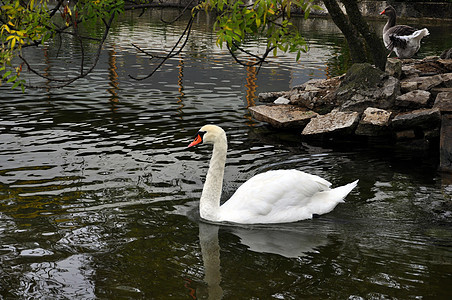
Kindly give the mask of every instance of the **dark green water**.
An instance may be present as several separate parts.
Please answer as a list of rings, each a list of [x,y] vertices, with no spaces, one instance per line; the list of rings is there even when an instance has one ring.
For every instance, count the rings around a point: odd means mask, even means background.
[[[157,23],[160,15],[142,17],[131,16],[114,27],[95,73],[71,87],[58,90],[29,90],[25,94],[1,88],[0,103],[0,299],[219,299],[426,299],[450,299],[452,278],[452,180],[450,175],[437,173],[438,162],[436,151],[420,152],[373,143],[349,142],[313,144],[303,140],[299,134],[278,132],[252,119],[247,109],[258,92],[284,90],[312,78],[324,78],[336,72],[334,64],[342,54],[344,41],[331,23],[320,18],[302,27],[313,50],[296,63],[287,55],[274,59],[259,72],[236,65],[226,53],[214,46],[214,39],[204,18],[197,19],[193,37],[182,57],[169,61],[152,79],[136,82],[127,75],[146,75],[152,66],[129,45],[135,43],[151,51],[166,43],[170,47],[184,27],[183,22],[163,27]],[[224,190],[225,201],[245,179],[265,170],[294,168],[321,176],[338,186],[360,178],[359,186],[333,212],[316,219],[281,225],[236,227],[205,224],[200,221],[196,211],[211,151],[209,147],[185,148],[199,128],[206,123],[215,123],[226,129],[230,143]],[[52,49],[39,49],[26,53],[38,67],[64,75],[73,74],[78,52],[69,46],[60,54],[68,64],[44,59]],[[425,45],[425,56],[436,47],[426,47],[445,28],[438,25]]]

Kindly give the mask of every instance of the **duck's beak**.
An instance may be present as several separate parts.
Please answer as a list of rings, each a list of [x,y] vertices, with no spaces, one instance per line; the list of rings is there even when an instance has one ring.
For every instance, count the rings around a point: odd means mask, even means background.
[[[198,133],[195,138],[188,146],[188,148],[196,145],[202,142],[202,138],[200,134]]]

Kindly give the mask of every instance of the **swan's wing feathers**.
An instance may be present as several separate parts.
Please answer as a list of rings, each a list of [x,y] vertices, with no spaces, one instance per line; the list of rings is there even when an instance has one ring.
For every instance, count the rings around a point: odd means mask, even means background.
[[[316,193],[329,190],[331,183],[317,176],[294,170],[275,170],[262,173],[253,177],[239,187],[232,197],[220,207],[222,216],[230,220],[236,220],[243,223],[247,220],[253,220],[262,219],[262,222],[267,222],[265,218],[283,219],[288,220],[298,217],[300,208],[304,208],[310,205],[311,200]],[[305,216],[310,217],[310,213]]]
[[[416,29],[410,26],[404,25],[396,25],[398,26],[391,27],[387,32],[389,39],[388,43],[387,48],[391,50],[395,47],[396,48],[400,48],[404,49],[407,45],[407,39],[403,37],[406,37],[412,35],[416,30]]]
[[[389,37],[390,42],[387,48],[390,49],[396,48],[400,48],[404,49],[407,45],[408,40],[395,34],[390,34]]]
[[[391,27],[388,31],[389,34],[391,35],[391,34],[399,36],[408,36],[414,33],[414,32],[418,30],[410,26],[404,25],[396,25],[398,26]]]
[[[260,197],[266,199],[267,202],[274,203],[281,201],[288,197],[292,194],[304,197],[310,197],[320,191],[330,190],[331,183],[321,177],[296,170],[274,170],[256,175],[240,186],[236,192],[231,198],[238,196],[242,197],[246,194],[253,197]],[[299,203],[294,203],[292,204],[296,205]]]
[[[418,49],[419,45],[421,39],[425,36],[429,35],[429,31],[425,28],[420,30],[418,30],[412,27],[404,25],[400,25],[392,28],[388,31],[389,43],[386,48],[390,49],[397,48],[404,49],[408,47],[412,47],[415,48],[415,53]]]

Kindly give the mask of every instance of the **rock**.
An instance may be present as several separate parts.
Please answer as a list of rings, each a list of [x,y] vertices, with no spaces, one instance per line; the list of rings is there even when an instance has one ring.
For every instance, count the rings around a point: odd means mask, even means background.
[[[397,131],[395,132],[395,136],[397,140],[405,140],[409,139],[410,140],[416,138],[416,134],[415,134],[414,130],[410,129],[410,130]]]
[[[296,86],[292,89],[295,90],[303,91],[306,90],[313,90],[319,89],[319,85],[322,85],[322,82],[326,80],[320,79],[312,79],[298,86]]]
[[[356,64],[353,64],[348,71],[340,84],[339,89],[342,90],[345,88],[349,89],[350,88],[358,89],[365,88],[373,88],[381,83],[381,77],[385,76],[384,72],[378,69],[367,63],[360,63]]]
[[[430,90],[431,94],[432,94],[433,98],[436,98],[439,93],[446,92],[452,92],[452,88],[446,88],[436,87],[438,88],[434,88]]]
[[[284,97],[281,97],[277,98],[274,102],[274,104],[289,104],[290,102],[290,100]]]
[[[414,129],[418,128],[423,129],[429,129],[434,128],[439,126],[441,121],[441,116],[440,111],[437,107],[433,109],[422,109],[416,110],[409,112],[400,114],[394,117],[391,124],[394,129],[398,131],[408,129]]]
[[[340,106],[340,111],[351,111],[362,112],[368,107],[372,107],[384,109],[390,108],[393,104],[396,98],[400,93],[400,84],[399,80],[391,76],[387,76],[384,72],[366,63],[362,64],[353,64],[345,76],[339,87],[336,91],[335,96]]]
[[[340,83],[340,77],[335,77],[330,79],[314,79],[310,80],[303,84],[295,87],[290,91],[290,96],[291,104],[298,105],[305,107],[309,109],[314,110],[320,113],[326,113],[330,112],[333,108],[337,106],[337,103],[334,98],[333,92],[337,87]]]
[[[434,76],[418,77],[410,80],[410,81],[417,82],[418,85],[418,89],[423,90],[429,90],[439,85],[443,82],[441,75],[436,75]]]
[[[317,113],[295,106],[291,105],[261,105],[259,106],[249,107],[250,112],[254,118],[260,121],[266,122],[274,127],[279,128],[302,128],[308,124],[309,120],[317,115]]]
[[[445,73],[440,75],[442,82],[442,84],[441,85],[447,88],[452,88],[452,73]]]
[[[394,77],[400,79],[402,74],[402,63],[399,59],[393,58],[388,58],[386,62],[385,68],[385,72],[389,75]]]
[[[290,100],[291,104],[303,106],[307,108],[312,109],[315,107],[314,99],[317,95],[320,92],[316,91],[301,91],[297,93],[292,95],[291,94]]]
[[[361,119],[355,132],[356,135],[376,136],[385,135],[389,133],[389,127],[388,127],[392,113],[388,111],[376,108],[368,107],[364,112]]]
[[[415,61],[413,65],[414,68],[420,72],[418,76],[430,76],[443,73],[451,72],[450,68],[447,65],[447,60],[443,63],[444,60],[440,60],[439,57],[428,57],[420,61]]]
[[[442,117],[440,137],[440,170],[445,171],[452,172],[452,114],[444,114]]]
[[[451,48],[447,50],[444,50],[440,56],[441,59],[452,59],[452,48]]]
[[[277,99],[276,103],[286,103],[290,99],[290,104],[258,106],[249,108],[253,117],[279,128],[304,128],[302,132],[304,136],[322,135],[331,136],[343,134],[352,134],[370,136],[389,135],[396,138],[398,145],[428,147],[440,138],[446,142],[446,165],[452,165],[451,126],[446,122],[452,123],[452,59],[446,58],[428,57],[422,60],[414,59],[388,59],[386,73],[367,64],[354,64],[345,75],[325,80],[319,79],[310,80],[301,85],[292,88],[290,92],[263,93],[258,96],[263,101],[273,101]],[[442,118],[447,126],[441,127]],[[398,113],[394,118],[394,110]],[[408,110],[414,111],[400,113]]]
[[[447,112],[451,113],[452,111],[452,90],[450,91],[437,93],[439,94],[436,97],[433,107],[438,109],[442,112],[441,113]]]
[[[440,128],[436,128],[429,130],[425,130],[423,131],[424,135],[424,139],[429,139],[438,138],[440,135]]]
[[[274,102],[277,98],[281,97],[285,97],[287,94],[287,92],[265,92],[263,93],[259,93],[258,98],[259,101],[264,102],[271,103],[269,102]]]
[[[316,117],[311,119],[310,121],[302,131],[302,135],[313,135],[334,133],[351,134],[356,126],[359,120],[359,113],[355,112],[341,112],[336,110],[324,115],[319,115]]]
[[[410,64],[412,65],[402,65],[402,78],[413,78],[418,77],[421,72],[422,71],[417,70],[414,66],[414,65]]]
[[[450,59],[440,59],[439,58],[438,63],[442,65],[445,70],[447,70],[447,72],[452,72],[452,58],[448,58]]]
[[[332,94],[327,91],[318,90],[316,91],[313,90],[309,91],[302,91],[297,94],[291,96],[290,103],[294,105],[298,105],[324,114],[330,112],[337,104],[335,100],[332,96]]]
[[[395,105],[402,108],[407,108],[414,109],[425,108],[427,105],[429,101],[431,95],[430,92],[422,90],[415,90],[402,95],[401,95],[396,98]]]
[[[404,93],[410,92],[416,90],[417,90],[418,84],[417,82],[409,81],[401,81],[401,92]]]

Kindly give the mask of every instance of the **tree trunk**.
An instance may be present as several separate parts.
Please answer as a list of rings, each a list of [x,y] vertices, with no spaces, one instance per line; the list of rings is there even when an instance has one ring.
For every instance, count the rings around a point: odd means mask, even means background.
[[[374,64],[380,69],[384,71],[387,57],[386,56],[386,50],[381,37],[377,35],[364,19],[361,14],[356,0],[342,0],[342,2],[345,6],[348,17],[351,22],[359,32],[365,40],[368,47],[368,50],[372,56]]]
[[[341,30],[345,37],[350,50],[351,56],[352,61],[357,63],[367,62],[365,47],[363,40],[359,36],[359,34],[353,25],[349,21],[340,8],[336,0],[323,0],[324,3],[328,11],[330,16],[338,28]]]
[[[364,19],[361,14],[356,0],[341,0],[345,7],[347,14],[347,16],[343,13],[338,4],[339,0],[323,0],[324,3],[332,19],[345,36],[350,49],[351,57],[353,62],[370,62],[375,64],[379,69],[384,70],[386,62],[386,53],[382,38],[375,33]]]

